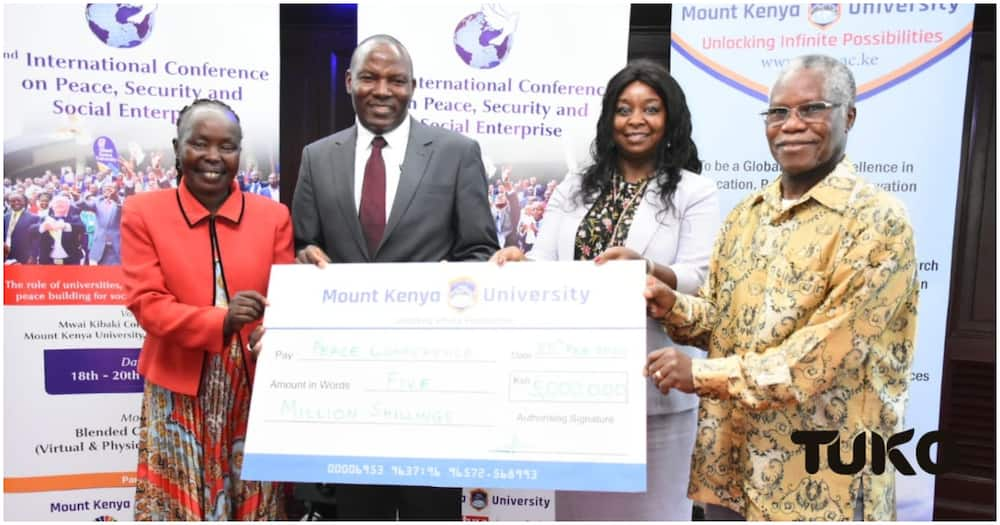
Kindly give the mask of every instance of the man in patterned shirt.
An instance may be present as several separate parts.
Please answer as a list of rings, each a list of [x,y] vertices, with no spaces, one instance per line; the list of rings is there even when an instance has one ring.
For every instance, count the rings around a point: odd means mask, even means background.
[[[728,216],[715,246],[707,280],[696,297],[682,294],[651,278],[646,293],[650,314],[661,319],[672,340],[708,349],[707,359],[693,359],[669,347],[651,352],[645,372],[665,395],[673,388],[701,396],[698,435],[693,457],[689,496],[707,504],[707,518],[766,520],[886,520],[895,518],[895,470],[890,463],[882,474],[874,474],[869,461],[857,475],[835,474],[822,453],[818,472],[807,474],[804,446],[793,442],[790,435],[797,430],[833,430],[839,433],[841,462],[851,463],[855,435],[873,432],[885,438],[901,431],[915,340],[918,285],[912,228],[900,201],[857,176],[845,153],[847,137],[856,117],[854,79],[848,68],[832,57],[813,55],[796,58],[779,76],[770,94],[770,107],[763,115],[771,153],[783,170],[779,178],[738,205]]]

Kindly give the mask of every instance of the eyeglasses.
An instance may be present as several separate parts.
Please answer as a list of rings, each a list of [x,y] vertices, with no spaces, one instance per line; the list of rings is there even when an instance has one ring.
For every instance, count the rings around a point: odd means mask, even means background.
[[[765,123],[769,126],[776,126],[782,124],[787,121],[793,112],[804,122],[811,123],[822,122],[832,109],[842,106],[842,103],[834,103],[823,101],[819,101],[802,104],[793,108],[785,107],[772,107],[760,113],[763,118]]]

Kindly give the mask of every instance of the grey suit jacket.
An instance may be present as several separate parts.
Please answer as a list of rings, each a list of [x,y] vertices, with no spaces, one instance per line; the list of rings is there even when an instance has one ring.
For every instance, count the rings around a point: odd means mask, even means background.
[[[334,262],[416,262],[486,260],[499,248],[487,193],[487,181],[478,143],[455,132],[425,125],[411,118],[409,141],[404,157],[400,179],[388,218],[382,242],[374,255],[369,253],[354,199],[355,146],[358,132],[354,126],[307,145],[303,151],[298,181],[293,195],[292,210],[296,250],[313,243],[322,248]]]
[[[121,205],[116,203],[110,208],[102,207],[99,202],[82,202],[80,207],[95,213],[97,219],[91,251],[89,257],[91,261],[99,262],[103,256],[107,243],[110,242],[114,251],[120,255],[121,251],[120,245],[121,241],[120,225],[122,212]]]

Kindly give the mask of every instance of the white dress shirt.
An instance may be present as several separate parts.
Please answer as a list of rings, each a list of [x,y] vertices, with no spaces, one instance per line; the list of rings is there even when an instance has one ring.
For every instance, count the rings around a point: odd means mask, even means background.
[[[385,210],[387,222],[399,182],[404,158],[409,139],[410,119],[408,113],[401,124],[394,129],[381,135],[386,141],[386,145],[382,148],[382,156],[385,164],[386,182]],[[376,135],[362,125],[356,117],[357,136],[354,173],[355,173],[354,195],[356,210],[360,210],[360,205],[364,179],[365,166],[371,153],[371,142]]]

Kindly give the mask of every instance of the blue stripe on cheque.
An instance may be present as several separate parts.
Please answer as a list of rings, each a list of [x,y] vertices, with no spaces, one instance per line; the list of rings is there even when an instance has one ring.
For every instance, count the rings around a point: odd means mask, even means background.
[[[484,486],[494,488],[579,490],[621,492],[642,492],[646,490],[646,464],[473,460],[394,458],[345,456],[322,456],[283,454],[247,454],[244,459],[242,479],[284,481],[453,487]]]

